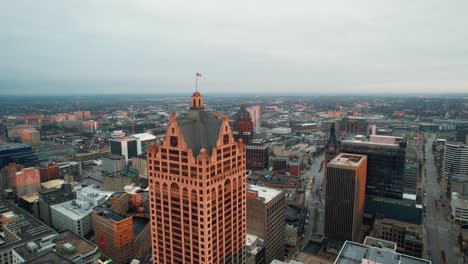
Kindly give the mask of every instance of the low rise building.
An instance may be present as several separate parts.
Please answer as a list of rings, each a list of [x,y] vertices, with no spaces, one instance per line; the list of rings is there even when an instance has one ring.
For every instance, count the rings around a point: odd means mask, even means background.
[[[397,263],[402,264],[432,264],[429,260],[413,257],[396,252],[396,243],[374,238],[367,236],[363,244],[350,241],[346,241],[340,251],[339,254],[334,263],[337,264],[355,264],[370,263],[393,264]]]
[[[93,207],[103,204],[106,200],[113,192],[107,192],[101,191],[90,186],[77,190],[77,199],[54,205],[51,206],[51,212],[52,226],[59,231],[64,230],[69,230],[80,236],[86,236],[92,229],[91,214]]]
[[[49,235],[55,234],[55,231],[25,211],[8,201],[4,200],[0,200],[0,232],[3,234],[0,237],[0,263],[9,264],[13,263],[13,248],[23,245]]]
[[[468,196],[465,196],[460,194],[456,192],[452,192],[451,199],[451,209],[452,217],[453,217],[455,221],[463,222],[464,223],[468,223]]]
[[[423,256],[424,248],[423,235],[422,230],[422,226],[417,224],[413,224],[391,219],[376,219],[374,223],[373,237],[380,238],[389,241],[397,243],[397,252],[420,258]]]
[[[25,263],[75,263],[92,264],[97,263],[98,257],[98,250],[97,246],[73,233],[73,232],[66,230],[62,232],[43,237],[14,248],[12,252],[14,264]],[[48,262],[41,262],[42,259]],[[54,260],[59,260],[61,261],[54,262]]]
[[[119,172],[124,170],[126,165],[125,157],[121,155],[112,155],[109,157],[102,158],[102,171],[106,172],[107,173],[114,173]]]
[[[264,241],[255,235],[247,234],[246,243],[246,264],[261,264],[265,263]]]

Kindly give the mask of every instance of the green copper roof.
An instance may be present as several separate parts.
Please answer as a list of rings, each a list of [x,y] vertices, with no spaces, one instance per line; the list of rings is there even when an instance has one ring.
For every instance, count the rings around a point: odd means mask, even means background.
[[[197,157],[200,152],[201,148],[205,148],[208,154],[211,156],[212,149],[214,148],[217,142],[222,120],[218,119],[211,113],[209,113],[203,110],[190,110],[187,115],[185,119],[179,121],[178,123],[183,135],[184,140],[188,147],[192,149],[194,157]]]

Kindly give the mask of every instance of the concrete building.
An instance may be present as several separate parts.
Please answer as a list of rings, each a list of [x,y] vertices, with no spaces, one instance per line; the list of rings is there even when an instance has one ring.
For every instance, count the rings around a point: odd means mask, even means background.
[[[53,180],[60,178],[60,169],[58,165],[54,163],[45,163],[47,164],[42,164],[41,167],[38,168],[40,172],[40,178],[41,182],[45,182]]]
[[[112,155],[109,157],[102,158],[102,171],[109,173],[114,173],[119,172],[124,170],[126,165],[125,157],[122,155]]]
[[[40,133],[40,132],[35,129],[30,129],[32,130],[25,130],[20,133],[21,142],[29,145],[35,145],[39,144],[41,140]]]
[[[12,251],[13,261],[14,264],[27,263],[71,263],[94,264],[98,262],[98,247],[87,240],[78,236],[70,231],[66,230],[57,234],[49,235],[14,248]],[[41,262],[42,259],[46,260],[48,262]]]
[[[71,162],[67,162],[57,163],[58,167],[59,165],[60,174],[63,178],[66,175],[70,175],[74,176],[75,179],[79,179],[81,174],[81,163],[73,161],[69,161]]]
[[[23,196],[33,194],[37,194],[40,189],[40,171],[33,167],[29,168],[25,168],[17,171],[13,169],[16,169],[16,165],[12,165],[14,166],[9,166],[7,173],[10,187],[17,196]]]
[[[285,201],[285,193],[281,190],[254,185],[249,185],[247,188],[247,232],[264,240],[265,256],[266,263],[271,263],[274,259],[283,260],[285,252],[285,243],[284,239],[285,235],[286,218],[285,213],[286,208]]]
[[[445,177],[452,176],[459,176],[468,177],[468,146],[462,143],[454,142],[446,142],[445,147],[444,154],[443,171]]]
[[[152,145],[148,151],[148,165],[152,237],[152,254],[154,263],[245,263],[246,223],[246,197],[245,144],[234,141],[227,116],[220,118],[219,114],[214,114],[204,111],[203,99],[199,92],[192,94],[190,111],[179,121],[175,114],[171,114],[164,141],[160,146]]]
[[[264,241],[255,235],[247,234],[246,249],[246,260],[245,264],[265,264],[265,256],[264,245]]]
[[[263,139],[252,139],[250,143],[246,147],[246,166],[247,170],[262,170],[268,168],[269,158],[269,154],[268,143]]]
[[[147,159],[146,154],[139,155],[141,156],[131,158],[131,166],[136,169],[138,170],[139,176],[139,177],[144,179],[148,179],[147,166]]]
[[[92,216],[96,242],[99,245],[100,251],[114,262],[118,264],[124,264],[128,263],[133,259],[138,259],[145,262],[151,253],[151,245],[150,224],[149,219],[139,217],[125,216],[101,206],[97,206],[93,210]]]
[[[139,139],[132,137],[124,137],[120,138],[111,138],[109,141],[111,155],[122,155],[124,156],[126,161],[141,154],[142,154],[142,150],[141,143],[140,139]]]
[[[396,252],[396,244],[392,242],[374,238],[367,236],[363,244],[349,241],[346,241],[339,253],[339,254],[334,263],[337,264],[358,264],[367,263],[369,264],[373,263],[388,264],[431,264],[431,261],[402,254]]]
[[[0,200],[0,231],[4,233],[0,240],[0,263],[9,264],[13,264],[13,248],[23,245],[49,235],[55,234],[55,231],[12,203],[5,200]]]
[[[73,186],[69,183],[65,183],[58,189],[51,189],[43,190],[39,192],[38,201],[38,206],[37,217],[38,217],[49,226],[52,226],[52,221],[51,217],[50,206],[72,200],[76,198],[76,192],[73,191]]]
[[[422,258],[424,253],[424,247],[422,227],[421,225],[413,224],[391,219],[376,219],[374,223],[373,236],[374,237],[382,239],[393,242],[397,243],[397,252],[415,257]]]
[[[92,230],[92,225],[91,214],[93,207],[103,204],[106,200],[113,192],[104,192],[90,186],[77,190],[77,199],[58,204],[53,205],[50,207],[51,211],[52,226],[59,231],[64,230],[69,230],[80,236],[84,237],[86,235]]]
[[[364,211],[365,189],[367,166],[367,157],[363,155],[340,153],[326,165],[326,182],[325,215],[325,235],[328,239],[336,241],[343,241],[347,240],[360,241],[360,228]]]
[[[464,196],[458,193],[454,192],[452,192],[451,197],[451,207],[450,205],[451,211],[452,217],[453,217],[455,221],[463,222],[464,223],[468,223],[468,196]]]

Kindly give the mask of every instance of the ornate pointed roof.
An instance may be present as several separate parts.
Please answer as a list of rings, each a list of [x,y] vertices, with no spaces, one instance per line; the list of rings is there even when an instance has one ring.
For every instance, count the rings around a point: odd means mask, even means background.
[[[250,114],[247,110],[245,106],[246,105],[241,105],[240,109],[237,113],[236,116],[236,120],[245,119],[251,119],[251,115]]]

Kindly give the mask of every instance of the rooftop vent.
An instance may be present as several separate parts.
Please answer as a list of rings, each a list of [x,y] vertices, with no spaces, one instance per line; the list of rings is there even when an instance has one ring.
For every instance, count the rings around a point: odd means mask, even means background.
[[[65,243],[63,246],[63,248],[66,254],[70,254],[74,253],[76,249],[75,246],[74,246],[70,243]]]
[[[39,250],[39,246],[34,242],[30,242],[26,244],[26,246],[31,252],[35,252],[38,248]]]

